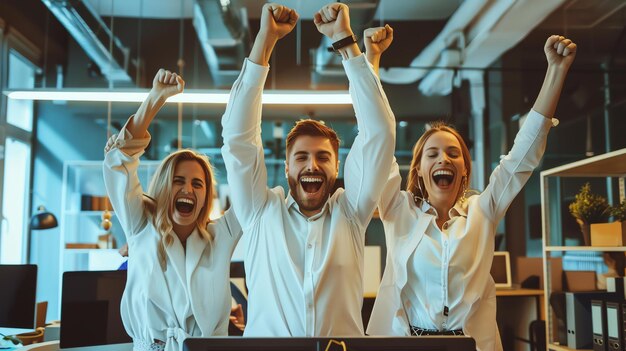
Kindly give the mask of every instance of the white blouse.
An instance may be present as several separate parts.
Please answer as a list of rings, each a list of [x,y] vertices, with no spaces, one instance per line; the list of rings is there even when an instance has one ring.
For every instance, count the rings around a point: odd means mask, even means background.
[[[400,177],[398,165],[394,163],[391,174],[380,201],[379,208],[385,229],[387,246],[387,264],[368,328],[369,335],[409,335],[409,325],[427,329],[450,330],[463,329],[464,333],[475,338],[477,347],[480,351],[503,350],[496,323],[496,304],[495,285],[490,273],[494,249],[495,234],[498,223],[504,216],[509,205],[522,188],[539,162],[544,152],[548,133],[553,121],[532,110],[516,137],[513,148],[492,173],[487,187],[481,194],[472,196],[463,203],[459,202],[449,212],[450,219],[439,229],[436,224],[437,212],[426,202],[419,207],[415,204],[412,194],[400,190]]]
[[[302,214],[293,198],[287,195],[282,187],[268,189],[261,137],[261,100],[263,88],[269,69],[246,59],[240,76],[233,85],[228,105],[222,121],[224,144],[222,151],[232,196],[232,204],[244,229],[246,283],[249,289],[248,316],[244,336],[346,336],[363,335],[362,316],[365,229],[371,218],[381,191],[379,184],[385,183],[392,160],[395,141],[394,118],[379,81],[364,55],[343,62],[350,85],[350,92],[354,103],[359,131],[345,163],[345,190],[339,189],[328,200],[319,214],[308,218]]]
[[[189,336],[227,336],[231,302],[230,281],[230,259],[235,246],[241,235],[241,229],[232,211],[228,211],[224,216],[210,223],[207,228],[214,236],[213,242],[206,241],[196,229],[187,239],[185,252],[179,239],[174,233],[174,243],[166,248],[166,271],[162,269],[157,255],[160,236],[145,212],[143,200],[144,193],[137,175],[139,160],[150,140],[149,134],[144,138],[135,138],[124,128],[118,136],[113,136],[107,145],[103,170],[106,188],[114,210],[126,235],[129,249],[128,274],[126,286],[121,303],[121,315],[126,331],[133,338],[134,350],[147,350],[156,339],[165,342],[165,350],[182,350],[182,341]]]

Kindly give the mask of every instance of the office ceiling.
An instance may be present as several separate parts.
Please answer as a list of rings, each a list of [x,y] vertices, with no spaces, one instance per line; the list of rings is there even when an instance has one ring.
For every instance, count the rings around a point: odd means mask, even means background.
[[[110,0],[87,0],[101,16],[114,16],[118,17],[166,19],[193,18],[193,0],[128,0],[123,2]],[[375,15],[376,20],[387,20],[391,21],[406,20],[440,20],[449,18],[464,0],[381,0]],[[297,10],[303,20],[311,20],[313,14],[330,1],[326,0],[284,0],[276,2]],[[252,0],[227,0],[221,2],[239,4],[246,8],[251,19],[258,19],[262,7],[266,1]]]
[[[575,39],[581,48],[574,70],[598,70],[601,64],[610,63],[612,69],[623,69],[626,65],[626,1],[617,0],[361,0],[362,2],[346,0],[352,8],[377,6],[371,21],[374,26],[389,22],[395,29],[394,43],[385,55],[381,63],[384,68],[409,68],[408,72],[420,70],[417,60],[424,66],[440,65],[437,57],[428,64],[416,59],[437,42],[453,22],[459,22],[469,49],[472,40],[476,39],[475,57],[480,63],[471,65],[495,70],[539,72],[545,69],[545,59],[538,48],[549,34],[562,33]],[[115,20],[114,35],[129,50],[131,59],[137,59],[141,62],[139,72],[129,84],[115,82],[113,86],[129,86],[148,87],[154,72],[161,67],[177,70],[180,57],[185,61],[184,74],[190,88],[213,88],[218,87],[203,49],[202,38],[193,22],[195,0],[86,0],[96,11],[106,25]],[[300,31],[287,37],[277,46],[267,87],[273,89],[345,89],[345,79],[316,78],[315,53],[321,46],[321,35],[316,31],[311,19],[313,13],[328,0],[285,0],[279,2],[298,9],[302,19]],[[385,89],[398,119],[422,121],[451,116],[457,110],[467,110],[465,101],[454,101],[454,94],[427,96],[417,89],[423,78],[410,83],[394,83],[383,77]],[[90,58],[81,57],[81,48],[75,43],[70,43],[64,87],[109,87],[108,80],[86,71]],[[352,118],[353,112],[350,106],[337,108],[301,106],[297,107],[266,107],[273,119],[315,114],[319,118]],[[258,15],[264,2],[255,0],[205,0],[245,9],[250,41],[254,38],[258,27]],[[224,106],[201,106],[197,111],[204,116],[218,118]],[[475,17],[459,16],[460,12],[471,6],[482,7]],[[536,14],[526,24],[529,9],[547,6],[542,17]],[[76,107],[78,113],[91,114],[90,107],[84,104],[69,104]],[[133,104],[121,104],[115,107],[122,115],[134,108]],[[529,100],[537,92],[533,82],[530,86]],[[435,47],[434,51],[438,57],[444,48]],[[446,45],[453,47],[461,45],[450,40]],[[163,115],[177,115],[166,111]]]

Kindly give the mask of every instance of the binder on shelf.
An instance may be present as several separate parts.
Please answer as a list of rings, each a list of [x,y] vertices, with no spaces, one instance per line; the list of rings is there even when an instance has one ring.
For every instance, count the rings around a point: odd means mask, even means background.
[[[591,300],[591,316],[593,339],[593,351],[607,351],[606,330],[606,312],[605,305],[603,300]]]
[[[92,196],[90,195],[82,194],[81,197],[81,211],[90,211],[92,208]]]
[[[101,200],[99,196],[92,196],[92,200],[91,209],[92,211],[96,211],[100,210]]]
[[[97,211],[112,210],[112,206],[110,200],[107,196],[100,196],[83,194],[81,197],[81,211]]]
[[[594,347],[594,334],[592,331],[592,317],[591,300],[597,300],[616,299],[615,293],[603,291],[591,291],[589,292],[566,292],[566,314],[567,336],[567,347],[575,349],[590,349]],[[602,343],[606,346],[606,341]]]
[[[622,302],[621,304],[622,320],[621,328],[623,339],[622,337],[622,342],[623,348],[626,348],[626,302]]]
[[[607,301],[606,304],[606,319],[607,351],[623,351],[623,320],[622,309],[621,304],[617,302]]]

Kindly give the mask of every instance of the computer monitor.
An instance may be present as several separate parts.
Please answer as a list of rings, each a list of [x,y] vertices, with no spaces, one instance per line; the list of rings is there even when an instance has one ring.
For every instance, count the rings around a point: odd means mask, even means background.
[[[512,284],[511,272],[509,252],[505,251],[495,251],[494,254],[491,270],[491,274],[494,280],[496,288],[511,288]]]
[[[60,347],[62,349],[101,345],[128,343],[132,341],[126,332],[122,323],[120,312],[120,302],[126,283],[127,271],[96,271],[64,272],[63,277],[61,314]]]
[[[37,265],[0,265],[0,282],[2,282],[2,288],[0,288],[0,327],[7,328],[15,328],[34,329],[35,325],[36,290],[37,280]]]
[[[331,338],[325,337],[303,338],[267,338],[247,337],[239,338],[235,337],[227,338],[190,338],[184,341],[183,350],[190,351],[294,351],[344,350],[343,345],[347,351],[379,351],[383,350],[406,351],[476,351],[476,346],[473,338],[464,336],[421,336],[419,337],[339,337]]]

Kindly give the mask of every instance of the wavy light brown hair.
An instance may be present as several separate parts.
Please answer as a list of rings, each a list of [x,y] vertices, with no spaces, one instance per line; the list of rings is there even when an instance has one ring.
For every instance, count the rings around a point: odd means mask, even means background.
[[[463,138],[457,130],[452,126],[442,121],[437,121],[430,124],[427,128],[422,136],[417,141],[413,148],[413,156],[407,181],[406,190],[410,192],[416,197],[426,199],[428,198],[428,194],[425,188],[423,181],[420,183],[418,174],[418,170],[423,154],[425,144],[430,137],[437,132],[447,132],[455,136],[461,146],[462,156],[463,154],[464,162],[467,171],[466,186],[469,184],[469,180],[471,177],[471,156],[468,148]],[[464,189],[459,189],[456,199],[457,200],[462,196]]]
[[[327,126],[322,122],[310,119],[302,119],[296,123],[287,136],[286,141],[287,159],[290,150],[298,137],[302,136],[323,137],[329,139],[335,153],[336,159],[339,159],[338,149],[339,149],[340,140],[336,132],[331,128]]]
[[[214,239],[212,234],[207,230],[207,226],[210,221],[209,216],[211,212],[213,202],[212,201],[215,190],[214,172],[207,156],[190,149],[186,149],[173,152],[162,161],[153,176],[149,186],[147,194],[150,198],[147,202],[146,209],[152,223],[161,236],[161,241],[159,247],[159,257],[162,267],[166,267],[165,262],[165,247],[171,245],[173,241],[172,233],[173,225],[170,212],[174,196],[172,192],[172,188],[175,169],[179,162],[184,161],[195,161],[202,167],[205,176],[206,192],[205,203],[199,214],[196,223],[200,235],[211,243]]]

